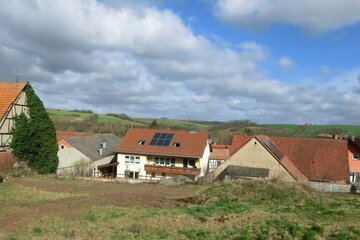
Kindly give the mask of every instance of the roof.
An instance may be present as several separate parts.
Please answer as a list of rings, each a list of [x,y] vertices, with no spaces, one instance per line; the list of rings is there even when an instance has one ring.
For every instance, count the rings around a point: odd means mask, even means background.
[[[269,137],[264,135],[254,136],[275,158],[277,158],[284,168],[294,177],[298,180],[333,181],[331,182],[347,182],[349,173],[348,154],[348,140],[323,139],[303,138]],[[249,136],[236,135],[233,138],[232,150],[231,155],[239,149],[246,143]]]
[[[337,181],[348,182],[349,171],[348,156],[348,140],[323,139],[299,138],[270,137],[271,139],[291,161],[309,180],[326,181]]]
[[[10,107],[20,94],[23,90],[27,84],[27,82],[0,82],[0,120],[3,118]]]
[[[209,133],[204,131],[196,132],[191,132],[176,130],[142,129],[138,129],[134,128],[128,130],[128,131],[118,146],[116,150],[120,153],[145,154],[149,155],[172,156],[201,158],[203,155],[209,137]],[[167,146],[163,146],[149,145],[156,133],[168,133],[173,134],[170,144]],[[180,143],[180,147],[174,147],[174,143]],[[142,145],[138,144],[141,140],[146,142]]]
[[[229,158],[230,152],[230,145],[224,145],[214,144],[210,147],[212,148],[209,159],[220,160],[227,160]]]
[[[107,156],[115,152],[116,147],[120,140],[120,138],[113,134],[97,134],[95,135],[79,137],[71,137],[64,139],[68,142],[75,148],[89,158],[89,159],[94,161],[101,158],[105,156]],[[106,147],[102,155],[100,155],[98,151],[103,141],[106,141]]]
[[[95,135],[99,133],[80,132],[63,131],[56,131],[57,141],[62,140],[60,139],[71,138],[69,137],[76,138],[81,137]]]
[[[249,140],[253,138],[253,136],[243,135],[234,135],[232,139],[232,143],[230,149],[230,155],[234,154],[237,150],[246,144]]]

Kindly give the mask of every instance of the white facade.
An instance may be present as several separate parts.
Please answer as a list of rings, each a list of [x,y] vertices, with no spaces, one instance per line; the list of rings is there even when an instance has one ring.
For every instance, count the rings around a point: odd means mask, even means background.
[[[72,173],[74,169],[74,166],[88,163],[89,165],[92,161],[85,155],[79,151],[75,148],[68,144],[67,145],[65,141],[60,141],[59,148],[57,154],[59,161],[58,169],[57,170],[57,174],[59,174]],[[89,167],[90,169],[90,164]]]
[[[11,139],[11,131],[14,125],[14,120],[17,115],[19,115],[24,112],[27,116],[28,112],[28,108],[26,105],[26,96],[25,92],[21,92],[20,94],[14,102],[10,107],[10,108],[2,119],[0,119],[0,148],[4,149],[9,146]]]
[[[117,176],[120,177],[125,177],[125,173],[126,171],[131,172],[133,173],[132,178],[144,178],[146,175],[145,166],[148,162],[147,157],[142,155],[130,154],[121,154],[119,153],[117,157],[118,157]],[[135,177],[136,174],[139,177]]]
[[[201,171],[199,177],[207,175],[206,174],[208,169],[208,165],[210,154],[210,147],[209,143],[207,143],[205,148],[204,151],[202,158],[199,159],[200,163],[200,165]]]
[[[158,158],[165,158],[163,159],[170,158],[175,161],[171,164],[172,167],[176,167],[183,168],[183,159],[190,159],[186,157],[182,157],[150,156],[133,154],[129,154],[119,153],[117,157],[118,157],[117,173],[117,177],[126,177],[144,179],[160,179],[163,177],[161,173],[157,173],[154,175],[151,173],[145,171],[145,164],[150,164],[155,165],[155,159]],[[195,164],[196,168],[200,168],[200,173],[197,177],[203,176],[207,173],[208,165],[208,161],[210,154],[210,147],[208,143],[207,143],[201,158],[197,159]],[[166,178],[173,177],[168,175],[167,175]],[[164,167],[171,166],[164,164]],[[127,176],[125,174],[131,174]]]

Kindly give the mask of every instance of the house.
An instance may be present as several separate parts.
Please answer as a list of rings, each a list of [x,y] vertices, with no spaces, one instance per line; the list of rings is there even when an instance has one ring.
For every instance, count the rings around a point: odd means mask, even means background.
[[[140,179],[148,179],[157,180],[163,178],[167,178],[178,175],[185,175],[194,178],[205,175],[208,168],[208,161],[210,153],[210,148],[208,140],[210,133],[202,131],[200,132],[174,130],[142,129],[129,129],[117,148],[117,163],[112,162],[108,165],[99,166],[99,171],[116,163],[117,177],[122,177]]]
[[[261,136],[234,136],[230,152],[230,157],[225,162],[215,169],[212,175],[207,176],[206,180],[220,180],[228,178],[249,177],[253,178],[278,179],[286,181],[317,181],[324,182],[349,183],[349,156],[353,157],[351,150],[352,145],[346,140],[322,139],[298,138],[270,137],[259,135]]]
[[[349,150],[348,155],[349,153],[348,160],[349,158],[350,177],[350,182],[360,182],[360,153],[360,138],[351,138],[353,139],[349,139],[350,144],[349,145]]]
[[[59,150],[58,151],[59,164],[57,171],[58,174],[71,174],[80,175],[93,176],[94,172],[94,168],[96,169],[98,165],[110,162],[114,158],[115,149],[120,140],[116,135],[112,134],[81,133],[63,132],[57,132]],[[66,136],[62,138],[61,136]]]
[[[27,113],[28,109],[27,107],[26,100],[25,88],[28,83],[26,82],[0,82],[0,143],[0,151],[4,151],[9,148],[9,146],[11,139],[11,131],[14,125],[15,117],[21,113]]]
[[[211,172],[218,166],[222,163],[229,158],[230,150],[230,145],[217,144],[215,143],[210,145],[211,146],[211,150],[209,158],[208,171],[209,172]]]
[[[26,100],[25,88],[28,83],[26,82],[0,82],[0,169],[6,167],[11,167],[15,163],[15,159],[11,155],[11,151],[9,147],[11,140],[11,131],[14,125],[15,117],[21,113],[27,114],[28,110]]]

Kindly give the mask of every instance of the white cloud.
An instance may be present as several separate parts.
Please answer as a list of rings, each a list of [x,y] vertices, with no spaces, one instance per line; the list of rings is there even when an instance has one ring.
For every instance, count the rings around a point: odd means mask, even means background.
[[[348,90],[359,85],[352,82],[345,82],[346,91],[330,85],[325,88],[311,84],[288,84],[268,77],[260,67],[271,55],[270,50],[256,42],[250,41],[242,42],[235,46],[224,44],[220,46],[204,36],[195,34],[175,13],[169,10],[163,10],[147,5],[135,4],[108,5],[91,0],[66,1],[54,0],[50,1],[40,0],[14,0],[0,2],[0,79],[15,79],[16,69],[20,70],[21,78],[29,79],[48,107],[69,108],[83,108],[106,112],[124,112],[130,115],[222,120],[245,118],[261,122],[349,122],[360,123],[358,118],[350,118],[355,112],[360,100],[355,90]],[[291,59],[285,65],[290,66]]]
[[[290,58],[286,56],[281,57],[278,61],[278,63],[279,67],[285,70],[287,70],[293,67],[294,65],[294,61]]]
[[[356,23],[360,20],[360,1],[356,0],[306,0],[221,0],[217,0],[215,11],[217,16],[226,22],[239,26],[254,28],[264,27],[276,23],[286,23],[302,27],[313,32],[321,32],[335,29]]]

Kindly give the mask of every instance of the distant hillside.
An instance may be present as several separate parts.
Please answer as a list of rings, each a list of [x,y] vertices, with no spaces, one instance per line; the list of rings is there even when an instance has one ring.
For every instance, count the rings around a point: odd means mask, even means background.
[[[128,129],[133,127],[146,128],[155,120],[159,128],[170,129],[193,130],[197,131],[204,130],[209,131],[213,140],[222,143],[230,143],[231,139],[234,134],[244,134],[257,135],[262,134],[272,136],[299,137],[330,137],[335,133],[342,137],[346,135],[351,136],[360,136],[360,126],[344,125],[315,125],[307,124],[303,125],[291,124],[260,124],[247,120],[243,120],[223,122],[200,121],[160,118],[132,118],[124,114],[96,114],[89,110],[66,110],[48,109],[48,112],[55,125],[56,129],[61,130],[88,132],[111,132],[121,136],[125,134]]]
[[[161,118],[153,119],[155,118],[132,118],[124,114],[98,114],[88,110],[70,110],[48,109],[48,114],[53,121],[57,130],[75,131],[84,132],[111,132],[121,136],[125,134],[128,129],[134,127],[147,128],[155,119],[159,128],[170,129],[193,130],[209,130],[215,125],[220,123],[214,122],[184,120]]]
[[[245,120],[240,121],[232,121],[221,124],[215,126],[210,130],[213,138],[220,142],[226,143],[230,143],[232,135],[236,134],[263,135],[275,136],[292,137],[331,137],[337,133],[338,137],[353,136],[360,136],[360,126],[346,125],[315,125],[307,124],[303,125],[289,124],[258,124]]]

